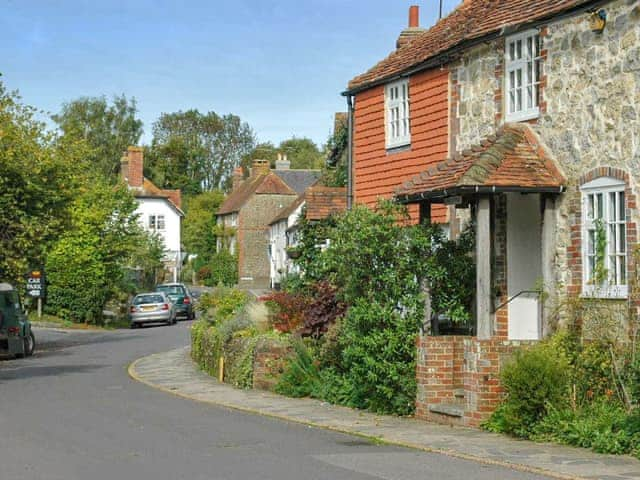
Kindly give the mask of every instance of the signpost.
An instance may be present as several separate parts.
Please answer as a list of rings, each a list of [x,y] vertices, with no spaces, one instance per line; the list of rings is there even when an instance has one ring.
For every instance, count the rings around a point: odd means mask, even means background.
[[[37,299],[37,308],[38,318],[42,318],[42,301],[46,295],[46,280],[44,270],[32,270],[27,275],[27,281],[26,288],[28,296]]]

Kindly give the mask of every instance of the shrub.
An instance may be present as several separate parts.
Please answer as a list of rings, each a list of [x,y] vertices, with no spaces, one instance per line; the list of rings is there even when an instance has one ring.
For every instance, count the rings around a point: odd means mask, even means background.
[[[495,431],[514,434],[526,438],[530,437],[537,423],[541,421],[547,413],[550,404],[560,409],[568,405],[570,386],[569,363],[566,357],[561,350],[547,343],[543,342],[525,350],[517,351],[511,361],[504,366],[501,373],[501,380],[506,393],[506,398],[485,425],[489,429]]]
[[[275,392],[293,397],[300,397],[317,396],[320,390],[321,378],[319,370],[313,355],[301,339],[299,339],[293,343],[295,355],[288,362],[285,370],[279,380],[276,386]]]
[[[284,292],[276,292],[262,298],[270,309],[270,320],[273,328],[283,333],[289,333],[297,331],[303,325],[305,314],[310,302],[309,298],[303,294]]]
[[[224,249],[213,255],[209,264],[209,276],[204,279],[205,284],[209,286],[223,285],[226,286],[235,286],[238,282],[238,261],[237,256],[232,255],[228,250]]]
[[[348,406],[368,409],[378,413],[389,413],[405,415],[413,412],[416,393],[415,366],[416,356],[415,341],[418,331],[418,324],[416,316],[407,314],[402,315],[393,307],[361,299],[352,306],[343,319],[340,338],[342,378],[339,384],[349,392]]]
[[[308,306],[304,314],[304,323],[300,331],[303,336],[309,336],[317,338],[326,333],[329,327],[340,317],[345,313],[347,305],[337,299],[337,289],[325,281],[316,283],[313,287],[313,299]]]
[[[217,287],[213,292],[202,295],[197,307],[204,315],[209,322],[216,324],[225,320],[240,312],[249,301],[249,297],[246,292],[236,289],[225,287]]]

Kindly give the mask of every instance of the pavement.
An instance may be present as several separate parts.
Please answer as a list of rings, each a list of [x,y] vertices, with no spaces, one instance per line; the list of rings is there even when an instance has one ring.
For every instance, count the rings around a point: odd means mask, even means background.
[[[189,357],[189,348],[185,347],[140,358],[130,365],[129,374],[135,379],[157,389],[195,401],[362,437],[383,443],[416,449],[480,463],[561,479],[640,479],[640,461],[630,456],[600,455],[584,449],[519,440],[478,430],[439,425],[408,418],[378,415],[338,406],[312,399],[296,399],[258,390],[239,390],[220,382],[199,370]]]

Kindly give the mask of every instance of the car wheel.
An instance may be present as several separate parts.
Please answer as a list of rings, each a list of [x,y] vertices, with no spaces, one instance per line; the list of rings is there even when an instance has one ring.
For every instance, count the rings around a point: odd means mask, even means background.
[[[135,329],[139,326],[134,322],[131,322],[130,325],[130,329]]]
[[[28,336],[24,338],[24,357],[28,357],[32,356],[35,350],[35,337],[32,331],[30,331]]]

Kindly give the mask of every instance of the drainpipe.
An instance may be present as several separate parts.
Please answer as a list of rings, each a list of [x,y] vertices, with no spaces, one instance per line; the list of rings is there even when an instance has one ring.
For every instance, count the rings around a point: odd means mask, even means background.
[[[353,204],[353,139],[354,117],[354,100],[352,95],[346,94],[348,110],[348,140],[347,153],[348,157],[347,176],[347,209],[351,211]]]

